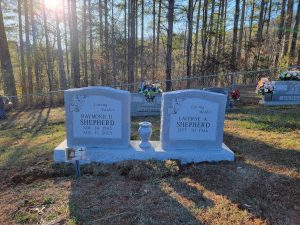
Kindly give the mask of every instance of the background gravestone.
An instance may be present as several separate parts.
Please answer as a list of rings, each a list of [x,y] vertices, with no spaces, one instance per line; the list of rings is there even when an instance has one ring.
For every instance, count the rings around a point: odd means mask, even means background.
[[[229,92],[229,88],[228,88],[212,87],[210,88],[205,88],[202,90],[213,92],[224,94],[226,97],[227,95],[226,109],[230,109],[230,99]]]
[[[167,150],[170,149],[193,149],[200,150],[202,149],[212,151],[222,150],[224,121],[225,109],[227,97],[223,94],[198,90],[184,90],[178,91],[163,93],[163,98],[161,132],[161,140],[162,148]]]
[[[265,105],[293,105],[300,104],[300,82],[298,81],[273,81],[274,89],[273,94],[266,95],[263,100],[259,102]]]
[[[129,145],[130,137],[130,93],[127,91],[118,90],[107,87],[87,87],[83,88],[66,90],[64,93],[65,101],[66,122],[67,134],[67,145],[70,147],[76,146],[95,147],[105,146],[122,147],[126,147]]]
[[[152,103],[152,101],[147,101],[145,96],[143,94],[137,93],[132,93],[131,96],[131,116],[155,116],[160,115],[161,103],[161,94],[156,94],[154,99]]]

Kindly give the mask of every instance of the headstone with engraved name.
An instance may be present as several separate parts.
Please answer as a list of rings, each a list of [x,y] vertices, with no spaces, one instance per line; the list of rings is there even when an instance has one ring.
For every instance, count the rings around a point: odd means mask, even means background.
[[[196,161],[232,160],[234,159],[234,155],[223,142],[223,136],[224,120],[227,96],[219,93],[197,90],[182,90],[162,94],[163,98],[161,132],[161,141],[162,149],[167,151],[178,150],[186,151],[191,149],[196,155]]]
[[[153,100],[147,100],[145,96],[143,94],[137,93],[132,93],[131,96],[131,116],[156,116],[160,115],[161,103],[161,94],[156,94],[154,99]]]
[[[295,105],[300,104],[300,82],[298,81],[273,81],[274,90],[273,93],[268,95],[269,96],[264,96],[264,98],[260,103],[268,106],[285,105]]]
[[[130,92],[119,90],[107,87],[85,87],[87,88],[73,89],[66,90],[64,94],[65,98],[65,104],[67,136],[67,145],[70,147],[76,146],[95,147],[103,146],[124,147],[129,146],[130,136]]]

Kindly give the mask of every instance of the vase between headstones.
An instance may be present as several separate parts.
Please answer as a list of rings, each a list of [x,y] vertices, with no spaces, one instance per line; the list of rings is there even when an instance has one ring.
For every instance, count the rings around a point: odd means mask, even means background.
[[[140,123],[139,124],[140,128],[139,126],[138,132],[140,136],[141,140],[141,142],[139,146],[142,148],[147,148],[151,147],[151,144],[149,142],[150,137],[152,133],[152,124],[149,122],[142,122]]]

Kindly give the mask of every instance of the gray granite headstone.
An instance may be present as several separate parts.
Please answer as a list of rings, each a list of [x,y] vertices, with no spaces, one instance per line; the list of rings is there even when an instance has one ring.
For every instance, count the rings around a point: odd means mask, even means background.
[[[224,94],[226,97],[227,95],[227,99],[226,108],[229,109],[230,107],[230,99],[229,92],[229,88],[228,88],[212,87],[210,88],[205,88],[202,90],[213,92]]]
[[[274,90],[272,96],[271,94],[265,95],[263,100],[261,103],[265,105],[293,105],[300,104],[300,81],[273,81],[272,83],[274,87]]]
[[[155,116],[160,115],[161,103],[161,94],[156,94],[154,99],[152,100],[154,101],[147,101],[145,96],[139,93],[132,93],[131,96],[131,116]]]
[[[161,135],[161,140],[162,148],[167,150],[172,149],[188,149],[216,151],[222,150],[223,137],[224,119],[227,97],[223,94],[199,90],[183,90],[179,91],[164,93],[162,97],[162,112]]]
[[[87,87],[83,88],[66,90],[64,93],[66,117],[67,139],[67,146],[70,147],[76,146],[93,147],[128,147],[130,139],[130,93],[127,91],[118,90],[107,87]]]

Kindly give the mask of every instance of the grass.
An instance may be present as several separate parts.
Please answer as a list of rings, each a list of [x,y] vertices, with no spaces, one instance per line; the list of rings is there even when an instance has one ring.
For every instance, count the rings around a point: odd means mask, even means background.
[[[0,122],[0,224],[119,224],[296,224],[300,222],[300,107],[265,107],[251,106],[240,108],[227,114],[224,131],[224,142],[235,152],[237,160],[231,163],[226,162],[214,163],[202,163],[183,165],[177,160],[155,161],[126,161],[109,165],[103,164],[93,164],[82,167],[83,176],[78,179],[74,178],[74,169],[72,165],[56,165],[52,163],[53,150],[65,137],[64,113],[62,108],[10,112],[7,120]],[[159,140],[160,132],[160,122],[159,117],[132,118],[132,139],[138,139],[137,129],[140,121],[151,121],[154,125],[153,139]]]

